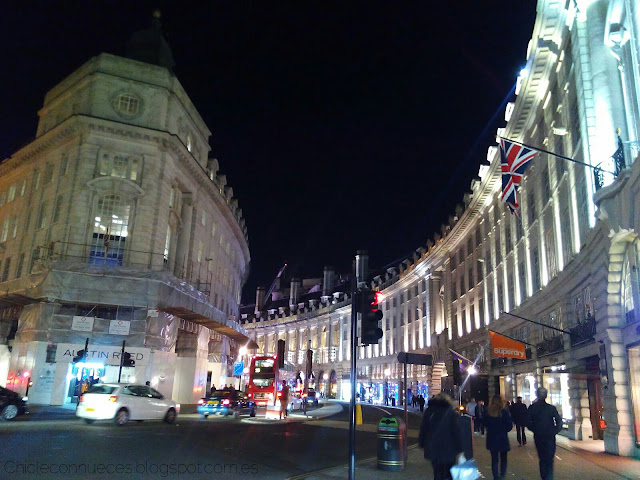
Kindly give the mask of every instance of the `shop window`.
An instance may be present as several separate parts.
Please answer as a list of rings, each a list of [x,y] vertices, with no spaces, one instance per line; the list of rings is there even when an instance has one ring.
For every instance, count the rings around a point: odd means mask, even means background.
[[[56,363],[57,344],[49,344],[47,345],[46,354],[46,363]]]
[[[625,316],[625,323],[632,323],[637,319],[636,314],[636,307],[635,296],[639,294],[638,289],[638,284],[640,277],[638,273],[636,248],[633,244],[627,250],[623,264],[622,275],[622,282],[621,287],[623,312]],[[634,293],[634,283],[636,291]]]

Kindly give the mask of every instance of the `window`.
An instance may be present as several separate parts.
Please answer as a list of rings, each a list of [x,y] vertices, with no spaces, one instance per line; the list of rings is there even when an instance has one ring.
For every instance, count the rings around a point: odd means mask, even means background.
[[[524,261],[519,263],[518,273],[519,279],[520,300],[522,303],[526,297],[526,278],[525,265]]]
[[[46,201],[43,201],[40,205],[40,206],[36,223],[36,229],[39,229],[44,228],[46,221],[46,212],[47,206]]]
[[[26,180],[22,180],[19,187],[19,194],[21,197],[24,196],[26,188]]]
[[[202,226],[205,226],[206,224],[206,211],[202,210],[201,217],[201,222]]]
[[[469,267],[468,272],[468,276],[469,286],[470,290],[475,284],[474,285],[473,272],[473,268],[471,267]]]
[[[212,223],[211,236],[214,237],[216,233],[216,225],[215,221],[212,221]]]
[[[0,281],[3,282],[7,281],[9,277],[9,273],[11,262],[11,258],[6,258],[4,262],[4,264]]]
[[[40,250],[39,248],[35,248],[32,252],[30,265],[29,268],[28,275],[32,271],[37,261],[39,260],[40,256]]]
[[[2,206],[6,203],[7,193],[6,191],[2,191],[1,193],[0,191],[0,206]]]
[[[189,152],[192,152],[193,150],[193,140],[191,134],[189,134],[191,133],[187,134],[186,142],[186,146]]]
[[[32,185],[32,191],[36,191],[39,187],[40,183],[40,172],[36,170],[33,172]]]
[[[63,155],[61,161],[60,174],[61,176],[65,176],[67,172],[68,164],[68,157],[65,153],[65,155]]]
[[[16,185],[14,184],[10,186],[8,193],[8,197],[7,202],[11,202],[15,199],[16,189]]]
[[[555,246],[554,233],[552,227],[546,232],[545,239],[545,244],[546,248],[547,258],[549,277],[552,278],[557,275],[557,271],[556,250]]]
[[[49,184],[52,181],[53,177],[53,164],[47,163],[46,165],[43,183],[45,185]]]
[[[140,106],[140,102],[139,98],[135,95],[130,93],[124,93],[119,95],[116,101],[116,109],[121,113],[128,115],[136,115],[139,111]]]
[[[571,226],[571,222],[568,208],[565,208],[561,215],[562,220],[560,225],[561,231],[563,258],[564,264],[566,265],[572,255],[572,243]]]
[[[451,266],[451,270],[455,270],[457,265],[456,264],[456,254],[452,255],[450,260]]]
[[[99,176],[108,176],[128,179],[134,181],[139,181],[139,172],[141,163],[139,159],[134,157],[127,157],[120,155],[111,155],[105,152],[100,159],[98,167]]]
[[[29,229],[31,216],[31,209],[27,210],[27,214],[24,226],[24,232],[22,233],[27,233]]]
[[[538,247],[532,249],[532,266],[533,270],[532,274],[533,286],[534,291],[537,291],[541,287],[540,280],[540,267]]]
[[[542,172],[542,182],[544,197],[545,201],[551,198],[551,190],[550,185],[549,172],[547,168],[545,168]]]
[[[478,283],[482,281],[483,278],[482,263],[479,259],[476,263],[477,277],[477,281]]]
[[[165,242],[163,257],[163,261],[164,265],[167,265],[169,260],[170,251],[171,239],[171,228],[172,227],[168,226],[167,231]],[[213,262],[209,262],[210,264]]]
[[[473,251],[473,239],[471,236],[468,238],[467,245],[467,255],[470,255]]]
[[[0,234],[0,242],[4,242],[7,240],[9,229],[9,219],[5,219],[2,223],[2,228]]]
[[[498,298],[498,312],[501,312],[500,313],[504,311],[504,294],[503,287],[501,283],[499,283],[497,292]]]
[[[621,287],[622,291],[622,309],[625,316],[625,323],[633,323],[637,318],[635,313],[636,307],[634,295],[634,284],[639,285],[640,276],[638,272],[637,246],[630,245],[627,250],[623,264],[622,275],[621,279],[622,283]],[[585,305],[587,302],[587,293],[585,290]],[[591,295],[588,291],[589,303],[591,303]],[[590,305],[588,310],[592,310],[593,307]]]
[[[59,221],[62,208],[63,199],[63,195],[58,195],[55,200],[53,218],[52,223],[56,223]]]
[[[505,240],[506,250],[507,256],[512,250],[512,240],[511,236],[510,219],[507,218],[505,222]]]
[[[478,328],[480,328],[484,323],[485,318],[484,305],[484,299],[480,298],[478,302],[478,309],[479,317]]]
[[[197,257],[197,261],[200,262],[202,261],[203,246],[203,242],[199,240],[198,244]]]
[[[508,285],[509,305],[514,307],[515,303],[515,290],[514,277],[512,273],[508,273]]]
[[[13,214],[10,220],[9,233],[10,237],[14,239],[17,235],[18,216]]]
[[[93,264],[122,265],[124,255],[126,239],[128,235],[128,227],[130,211],[130,207],[120,195],[105,195],[99,199],[97,203],[96,214],[94,218],[94,230],[89,263]]]
[[[533,193],[530,193],[527,197],[528,216],[529,224],[531,224],[535,221],[537,216],[536,211],[535,201],[535,197]]]

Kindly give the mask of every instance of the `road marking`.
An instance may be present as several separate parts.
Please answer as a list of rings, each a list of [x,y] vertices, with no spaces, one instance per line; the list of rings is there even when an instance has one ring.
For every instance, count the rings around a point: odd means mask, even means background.
[[[376,406],[371,406],[374,408],[381,410],[387,414],[388,415],[392,415],[392,413],[380,407]]]

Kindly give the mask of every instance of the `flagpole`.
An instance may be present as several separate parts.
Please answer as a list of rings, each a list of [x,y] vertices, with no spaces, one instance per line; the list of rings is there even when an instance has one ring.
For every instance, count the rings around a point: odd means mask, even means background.
[[[503,311],[501,313],[530,322],[531,323],[557,331],[567,334],[571,334],[571,332],[558,328],[552,326],[546,325],[542,323],[534,321],[518,315]]]
[[[488,330],[488,331],[507,338],[517,342],[525,344],[533,347],[534,345],[530,343],[526,342],[522,340],[519,340],[509,336],[502,333],[497,332],[493,330]]]
[[[569,157],[535,147],[525,144],[524,143],[499,136],[498,138],[512,142],[539,152],[549,154],[571,162],[585,166],[594,169],[595,171],[599,171],[613,175],[616,174],[612,172],[590,164],[573,159]]]

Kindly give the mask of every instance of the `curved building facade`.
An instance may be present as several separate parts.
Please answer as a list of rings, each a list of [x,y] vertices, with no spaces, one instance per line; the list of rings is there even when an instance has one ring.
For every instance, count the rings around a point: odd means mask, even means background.
[[[409,366],[407,389],[427,397],[444,390],[462,397],[502,394],[509,401],[520,395],[530,404],[537,386],[545,386],[565,421],[565,434],[574,439],[601,439],[606,452],[627,456],[640,456],[640,297],[639,289],[640,173],[640,146],[639,9],[634,2],[601,0],[569,2],[540,0],[525,66],[517,80],[515,96],[505,110],[505,123],[497,135],[578,161],[573,162],[540,151],[530,163],[520,186],[516,216],[497,198],[502,189],[499,147],[491,145],[468,194],[449,222],[410,258],[374,278],[373,285],[383,293],[383,337],[377,345],[358,348],[358,392],[362,398],[380,402],[391,396],[401,403],[402,367],[395,358],[402,351],[433,354],[434,366]],[[263,351],[274,351],[277,338],[288,339],[289,358],[303,371],[308,338],[315,353],[313,368],[317,389],[347,400],[349,393],[350,301],[327,290],[316,304],[291,302],[291,307],[248,315],[244,324]],[[488,342],[490,330],[526,343],[526,358],[518,360],[492,357]],[[475,362],[478,372],[457,374],[452,365],[462,358]]]
[[[247,231],[240,208],[215,159],[209,157],[210,132],[171,69],[173,61],[156,19],[152,28],[135,35],[129,45],[132,59],[104,53],[89,60],[47,93],[40,115],[36,138],[0,164],[0,240],[1,266],[0,380],[11,389],[28,394],[31,404],[62,404],[72,402],[86,382],[127,380],[148,381],[161,392],[183,403],[195,403],[211,383],[225,382],[237,342],[247,343],[246,333],[237,321],[241,288],[247,278],[250,260]],[[135,363],[119,369],[123,349]],[[85,358],[77,357],[87,341],[89,346]]]

